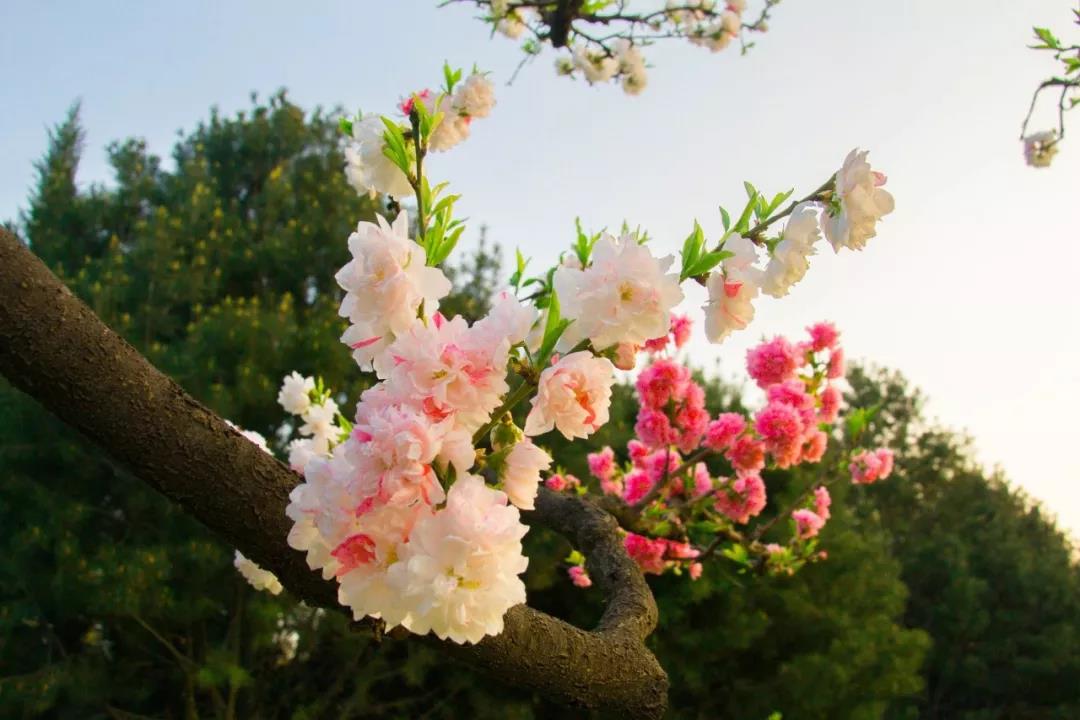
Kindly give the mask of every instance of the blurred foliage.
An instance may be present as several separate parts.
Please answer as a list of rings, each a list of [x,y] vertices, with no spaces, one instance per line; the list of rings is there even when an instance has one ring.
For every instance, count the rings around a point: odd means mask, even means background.
[[[850,379],[859,405],[883,405],[866,432],[901,451],[896,477],[874,487],[835,486],[834,516],[822,535],[830,558],[788,578],[747,577],[722,560],[711,563],[699,582],[676,577],[651,578],[661,609],[661,626],[651,641],[672,679],[671,717],[693,719],[1062,718],[1078,716],[1077,576],[1069,545],[1048,519],[1004,483],[972,466],[962,439],[924,424],[918,395],[896,374],[854,370]],[[493,685],[419,641],[377,640],[350,629],[343,616],[254,591],[233,571],[231,549],[19,393],[0,381],[0,523],[9,530],[0,549],[0,718],[574,718],[528,692]],[[74,182],[83,140],[76,110],[54,130],[20,229],[32,248],[107,322],[197,397],[234,422],[272,437],[283,416],[274,399],[281,376],[294,369],[321,376],[353,401],[368,383],[341,345],[334,272],[347,260],[345,239],[357,220],[371,217],[375,206],[345,185],[334,115],[303,112],[280,93],[231,118],[216,114],[176,144],[170,171],[136,139],[109,147],[115,182],[80,190]],[[570,547],[551,532],[527,535],[529,603],[586,626],[600,617],[600,594],[570,586],[560,563]],[[443,310],[476,318],[502,282],[499,254],[482,232],[478,249],[449,270],[457,288]],[[584,453],[608,443],[620,450],[631,435],[635,411],[631,387],[618,386],[608,427],[574,448],[551,441],[566,469],[586,479]],[[771,513],[818,479],[814,471],[769,473]],[[706,390],[712,411],[739,407],[742,389],[709,379]]]

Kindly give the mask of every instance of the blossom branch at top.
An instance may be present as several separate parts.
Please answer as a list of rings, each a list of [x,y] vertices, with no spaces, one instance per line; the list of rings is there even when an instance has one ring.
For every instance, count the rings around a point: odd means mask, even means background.
[[[744,55],[756,44],[747,36],[767,31],[771,12],[781,0],[759,0],[760,8],[754,21],[743,20],[751,3],[746,0],[669,0],[663,8],[643,8],[644,3],[625,0],[444,0],[439,5],[472,4],[482,11],[481,20],[491,25],[493,31],[515,40],[527,36],[522,45],[523,63],[538,57],[545,45],[567,52],[557,57],[555,65],[558,74],[570,77],[583,77],[590,85],[618,80],[627,94],[638,95],[647,85],[646,64],[640,49],[661,40],[682,39],[716,53],[738,41]]]
[[[1035,27],[1034,32],[1038,44],[1030,46],[1034,49],[1051,53],[1055,61],[1061,63],[1061,74],[1053,76],[1040,83],[1034,92],[1029,108],[1022,125],[1020,138],[1024,146],[1024,153],[1027,164],[1033,167],[1049,167],[1065,135],[1065,113],[1080,104],[1080,45],[1064,45],[1049,28]],[[1039,97],[1046,89],[1055,91],[1057,128],[1028,134],[1028,128],[1038,103]],[[1073,9],[1074,22],[1080,26],[1080,9]]]

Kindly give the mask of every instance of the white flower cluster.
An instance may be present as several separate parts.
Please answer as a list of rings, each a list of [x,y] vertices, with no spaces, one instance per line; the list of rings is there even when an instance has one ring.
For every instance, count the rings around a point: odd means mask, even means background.
[[[386,127],[383,116],[376,114],[366,114],[354,121],[351,127],[351,140],[344,149],[346,161],[345,168],[347,180],[359,193],[374,196],[379,193],[399,198],[409,197],[414,193],[407,176],[384,152]],[[473,73],[456,87],[452,94],[442,93],[435,98],[432,113],[442,113],[442,118],[431,134],[429,146],[432,151],[446,151],[468,138],[472,119],[488,117],[495,104],[494,86],[486,76],[480,73]],[[420,102],[430,101],[431,92],[425,91],[421,96]]]
[[[722,244],[723,249],[734,254],[723,261],[720,268],[710,274],[706,284],[710,296],[705,306],[707,338],[712,342],[721,342],[733,331],[745,329],[755,316],[753,302],[761,291],[775,298],[785,297],[792,286],[804,277],[822,231],[836,252],[845,247],[854,250],[863,250],[868,239],[875,236],[877,222],[895,208],[891,194],[884,190],[885,176],[872,170],[866,159],[868,152],[855,150],[850,152],[837,174],[831,202],[824,206],[816,202],[804,202],[795,207],[764,269],[757,267],[758,247],[749,239],[732,232]]]
[[[536,310],[503,293],[487,316],[471,326],[460,316],[447,320],[434,309],[448,287],[440,271],[410,274],[411,267],[424,268],[425,258],[414,242],[411,259],[397,259],[372,271],[361,259],[377,251],[368,244],[408,243],[403,218],[389,226],[381,220],[357,240],[350,239],[354,260],[338,276],[349,292],[342,310],[356,324],[383,321],[378,342],[365,343],[363,361],[373,366],[381,382],[362,395],[351,434],[326,457],[308,462],[304,482],[293,491],[287,511],[294,524],[288,543],[306,552],[309,566],[339,580],[339,600],[358,617],[372,616],[421,634],[429,632],[459,642],[473,642],[501,630],[505,611],[526,599],[519,575],[527,565],[520,542],[526,531],[517,508],[532,509],[541,471],[551,466],[548,454],[523,438],[508,451],[500,473],[507,493],[487,486],[482,478],[469,472],[475,464],[474,434],[487,423],[508,393],[507,368],[514,347],[522,344],[536,321]],[[352,285],[341,278],[368,278]],[[426,292],[432,282],[440,286],[438,292]]]
[[[668,0],[669,16],[678,25],[688,26],[687,37],[692,44],[706,48],[715,53],[727,48],[738,36],[742,29],[742,13],[746,10],[747,0],[730,0],[718,17],[713,13],[716,3],[712,0],[698,0],[694,2],[675,2]],[[689,5],[696,5],[697,9],[684,9]],[[682,9],[669,9],[677,6]]]
[[[615,78],[621,79],[622,87],[627,94],[634,95],[640,94],[647,86],[647,74],[645,62],[638,47],[627,39],[618,39],[612,51],[577,46],[572,49],[570,58],[557,58],[556,63],[556,70],[559,75],[573,76],[579,72],[590,85],[607,82]]]
[[[315,399],[316,391],[315,381],[294,371],[284,379],[276,400],[286,412],[299,417],[302,423],[297,430],[302,437],[292,440],[287,447],[289,465],[295,472],[303,472],[308,462],[314,458],[328,456],[335,445],[341,440],[342,428],[336,423],[339,412],[338,404],[330,397]]]

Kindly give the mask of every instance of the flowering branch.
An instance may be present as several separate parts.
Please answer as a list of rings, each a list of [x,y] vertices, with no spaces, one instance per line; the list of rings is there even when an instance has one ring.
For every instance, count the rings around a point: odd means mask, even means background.
[[[1024,145],[1025,160],[1031,167],[1049,167],[1065,134],[1065,113],[1080,104],[1080,54],[1080,45],[1064,45],[1048,28],[1034,27],[1034,32],[1038,44],[1031,46],[1034,50],[1047,51],[1053,55],[1054,60],[1062,64],[1063,74],[1045,80],[1037,86],[1022,125],[1020,138]],[[1057,99],[1057,128],[1028,135],[1028,127],[1037,105],[1040,94],[1050,88],[1060,89]],[[1073,9],[1075,23],[1080,25],[1080,10]]]
[[[771,11],[781,0],[763,0],[758,18],[744,23],[743,16],[748,7],[748,0],[688,0],[670,3],[663,9],[634,9],[632,0],[443,0],[439,6],[464,3],[474,5],[483,12],[481,19],[490,24],[494,31],[516,40],[529,33],[522,45],[523,64],[539,55],[544,45],[567,50],[570,55],[557,58],[556,69],[560,75],[572,77],[581,76],[591,85],[620,79],[627,94],[639,94],[647,84],[646,67],[640,49],[661,40],[683,39],[716,53],[724,49],[737,39],[744,55],[755,45],[746,39],[749,34],[766,32]]]
[[[184,392],[109,328],[9,232],[0,228],[0,374],[27,393],[256,562],[274,572],[295,596],[313,605],[339,609],[337,583],[320,578],[285,541],[292,524],[284,512],[297,479],[291,471]],[[550,526],[590,556],[598,581],[611,598],[598,628],[590,633],[522,605],[509,609],[502,633],[471,646],[436,640],[438,646],[503,682],[527,685],[564,704],[613,710],[631,717],[661,718],[666,705],[667,677],[642,642],[656,624],[656,607],[639,573],[622,551],[613,520],[578,498],[543,492],[526,521]]]

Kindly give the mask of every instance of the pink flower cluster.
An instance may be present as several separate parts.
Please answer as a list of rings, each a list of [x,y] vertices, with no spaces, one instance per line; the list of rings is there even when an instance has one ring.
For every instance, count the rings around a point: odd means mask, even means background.
[[[849,467],[852,477],[852,482],[856,484],[870,484],[888,477],[892,472],[894,464],[894,452],[886,448],[880,448],[875,450],[865,450],[853,456]]]
[[[636,385],[641,405],[635,427],[638,438],[646,445],[652,448],[665,447],[674,444],[684,453],[690,452],[698,446],[707,428],[709,416],[705,408],[705,397],[703,388],[693,381],[689,369],[671,359],[661,358],[640,373]]]
[[[683,533],[697,521],[734,526],[746,525],[766,509],[768,493],[761,473],[767,462],[778,469],[822,461],[828,445],[827,427],[838,420],[843,396],[834,381],[843,376],[843,353],[836,328],[828,322],[807,327],[809,339],[795,344],[779,336],[754,348],[747,353],[747,371],[765,393],[767,403],[754,413],[725,412],[711,418],[704,406],[704,391],[685,366],[668,357],[658,357],[637,376],[636,389],[640,405],[635,430],[637,436],[626,445],[627,463],[620,463],[610,446],[587,455],[588,470],[605,494],[613,495],[666,526],[661,538],[628,531],[624,547],[643,572],[651,575],[684,568],[693,580],[701,576],[700,552],[688,543],[671,539],[673,527]],[[818,486],[806,503],[790,512],[796,530],[790,552],[775,544],[768,550],[770,571],[792,572],[802,564],[824,557],[805,542],[817,536],[831,516],[831,498],[825,486]],[[883,449],[855,454],[850,467],[855,482],[872,482],[888,475],[892,465],[892,452]],[[645,344],[654,353],[686,341],[679,337],[688,324],[673,315],[671,335]],[[730,477],[713,477],[702,459],[710,453],[724,458],[731,466]],[[545,481],[549,488],[560,492],[578,485],[571,475],[554,474]],[[585,587],[589,581],[582,566],[568,569],[574,585]]]
[[[633,533],[627,533],[623,543],[628,554],[646,574],[661,574],[670,567],[698,557],[701,553],[688,543],[659,538],[651,538]],[[700,563],[694,563],[690,569],[691,576],[694,580],[701,575]],[[696,572],[693,565],[698,565]]]

